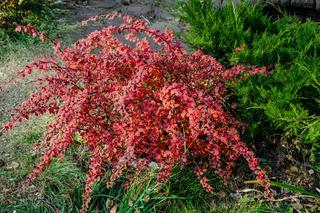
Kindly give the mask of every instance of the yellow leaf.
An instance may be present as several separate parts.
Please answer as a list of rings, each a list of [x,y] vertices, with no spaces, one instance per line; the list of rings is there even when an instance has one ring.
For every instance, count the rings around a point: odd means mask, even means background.
[[[110,213],[117,213],[117,209],[119,204],[118,204],[114,206],[113,206],[111,210],[110,209]]]

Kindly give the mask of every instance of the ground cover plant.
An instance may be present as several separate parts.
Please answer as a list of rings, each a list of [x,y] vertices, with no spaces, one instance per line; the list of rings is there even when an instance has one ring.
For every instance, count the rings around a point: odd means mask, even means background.
[[[201,50],[190,54],[185,51],[170,30],[163,32],[148,28],[146,22],[122,16],[123,24],[119,27],[111,26],[92,33],[88,37],[77,42],[69,48],[62,48],[57,41],[54,46],[55,56],[39,58],[17,73],[22,79],[36,70],[40,75],[33,83],[34,89],[27,100],[18,107],[10,122],[4,125],[4,130],[10,130],[19,122],[48,113],[56,117],[43,137],[42,149],[43,153],[39,163],[22,185],[30,183],[46,169],[55,158],[62,159],[71,144],[79,143],[88,147],[90,157],[84,196],[85,200],[83,212],[89,207],[93,184],[105,177],[109,188],[126,172],[133,171],[129,183],[135,175],[150,168],[150,164],[156,163],[158,172],[158,180],[167,180],[174,166],[191,166],[201,184],[209,193],[212,189],[205,174],[211,168],[226,181],[230,178],[235,161],[242,156],[246,159],[250,168],[257,176],[258,181],[263,186],[267,197],[272,197],[265,171],[259,167],[259,161],[240,138],[238,131],[239,124],[225,108],[226,89],[225,82],[236,80],[239,75],[245,76],[265,72],[263,68],[236,66],[226,69],[212,57],[202,54]],[[37,32],[31,25],[15,28],[30,34],[35,34],[44,38],[43,34]],[[19,77],[12,81],[19,84]]]
[[[302,22],[296,17],[283,14],[278,19],[273,19],[265,14],[263,6],[259,4],[250,4],[245,1],[240,1],[238,5],[234,5],[230,0],[225,7],[213,7],[211,1],[187,0],[182,7],[182,19],[186,21],[190,27],[186,35],[186,41],[194,47],[200,48],[216,57],[227,66],[238,63],[248,65],[267,66],[272,74],[265,76],[253,76],[229,85],[235,102],[236,116],[248,125],[247,141],[255,140],[257,145],[262,140],[272,142],[276,137],[289,138],[291,150],[300,150],[296,156],[298,161],[307,161],[312,164],[312,168],[319,172],[320,123],[319,86],[319,65],[320,41],[319,24],[310,20]]]

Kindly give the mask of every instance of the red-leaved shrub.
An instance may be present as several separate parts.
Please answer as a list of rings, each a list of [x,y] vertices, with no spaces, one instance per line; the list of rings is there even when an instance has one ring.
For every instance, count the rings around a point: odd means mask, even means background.
[[[87,145],[91,153],[85,189],[83,212],[87,209],[93,184],[103,177],[105,168],[113,171],[108,180],[110,186],[126,171],[134,171],[138,173],[148,168],[151,162],[157,163],[159,170],[159,180],[167,180],[173,166],[191,164],[202,185],[209,193],[212,189],[205,175],[206,171],[211,170],[227,181],[231,174],[235,161],[242,156],[247,160],[249,166],[265,189],[266,195],[270,195],[269,184],[265,172],[258,165],[259,161],[240,138],[238,130],[239,124],[225,109],[225,100],[226,92],[225,81],[237,79],[242,74],[264,73],[265,69],[237,66],[227,70],[212,57],[202,54],[201,50],[190,54],[185,51],[169,29],[164,32],[148,28],[146,22],[123,16],[123,23],[120,27],[112,26],[91,33],[87,38],[80,40],[70,47],[62,49],[58,43],[54,44],[55,53],[53,57],[37,60],[18,72],[22,78],[35,70],[41,74],[34,83],[35,88],[28,99],[19,106],[11,121],[3,127],[8,130],[12,128],[17,121],[27,120],[33,115],[39,116],[45,113],[53,114],[57,119],[49,126],[44,138],[45,151],[39,163],[28,177],[24,184],[29,183],[35,178],[57,157],[61,158],[74,140],[74,135],[79,135]]]

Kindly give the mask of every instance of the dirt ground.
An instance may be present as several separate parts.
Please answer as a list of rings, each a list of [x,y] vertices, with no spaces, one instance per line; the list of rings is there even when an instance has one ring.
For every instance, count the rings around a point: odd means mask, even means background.
[[[171,15],[172,11],[168,11],[173,1],[165,0],[91,0],[87,1],[83,1],[77,4],[73,1],[65,1],[61,8],[67,15],[61,19],[57,20],[69,26],[73,26],[78,25],[81,21],[100,14],[105,14],[114,11],[150,22],[151,27],[157,29],[162,30],[169,28],[173,30],[178,34],[185,29],[184,25],[180,23],[178,19]],[[73,41],[85,36],[90,32],[106,26],[96,23],[93,27],[93,25],[82,27],[79,29],[72,30],[67,33],[67,37]],[[115,22],[115,25],[120,24]]]

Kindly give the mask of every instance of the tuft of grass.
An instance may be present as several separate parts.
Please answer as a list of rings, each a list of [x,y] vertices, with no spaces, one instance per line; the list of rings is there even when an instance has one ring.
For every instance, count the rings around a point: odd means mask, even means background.
[[[50,212],[55,213],[58,208],[60,212],[74,212],[75,208],[77,208],[74,198],[81,199],[78,193],[77,188],[83,187],[84,184],[85,174],[76,167],[75,163],[69,160],[65,160],[62,162],[53,162],[51,166],[41,175],[33,185],[29,186],[25,189],[16,189],[24,191],[19,199],[14,203],[8,204],[3,206],[2,208],[4,212],[12,212],[14,209],[18,212]]]
[[[130,187],[125,191],[124,195],[115,199],[111,200],[113,205],[110,206],[111,209],[116,207],[119,212],[188,212],[207,212],[210,208],[211,202],[217,195],[206,193],[199,181],[190,168],[185,168],[182,170],[175,168],[168,181],[161,183],[157,182],[157,177],[155,171],[143,173],[134,179],[134,180]],[[214,176],[210,181],[212,185],[218,186],[219,180],[214,178]],[[223,187],[216,187],[221,189]]]
[[[17,128],[13,131],[2,136],[0,151],[3,155],[6,163],[5,167],[0,168],[0,184],[4,186],[0,191],[0,206],[1,212],[12,212],[15,210],[18,212],[51,212],[55,213],[57,208],[62,212],[74,212],[77,202],[82,201],[82,194],[79,194],[78,188],[83,188],[85,181],[85,174],[77,165],[73,158],[72,153],[68,153],[65,159],[61,162],[55,161],[47,168],[35,182],[23,189],[17,187],[20,182],[30,173],[37,162],[39,158],[39,153],[33,150],[33,145],[41,141],[42,135],[46,128],[47,123],[53,118],[45,116],[21,124],[21,127]],[[17,168],[12,168],[9,166],[13,163],[17,164]]]
[[[75,205],[74,197],[78,198],[77,189],[79,187],[83,187],[85,180],[85,175],[76,165],[73,161],[69,159],[70,160],[65,160],[61,162],[56,161],[52,163],[52,165],[42,173],[38,180],[38,184],[44,197],[46,197],[49,203],[53,204],[62,212],[73,212]]]

